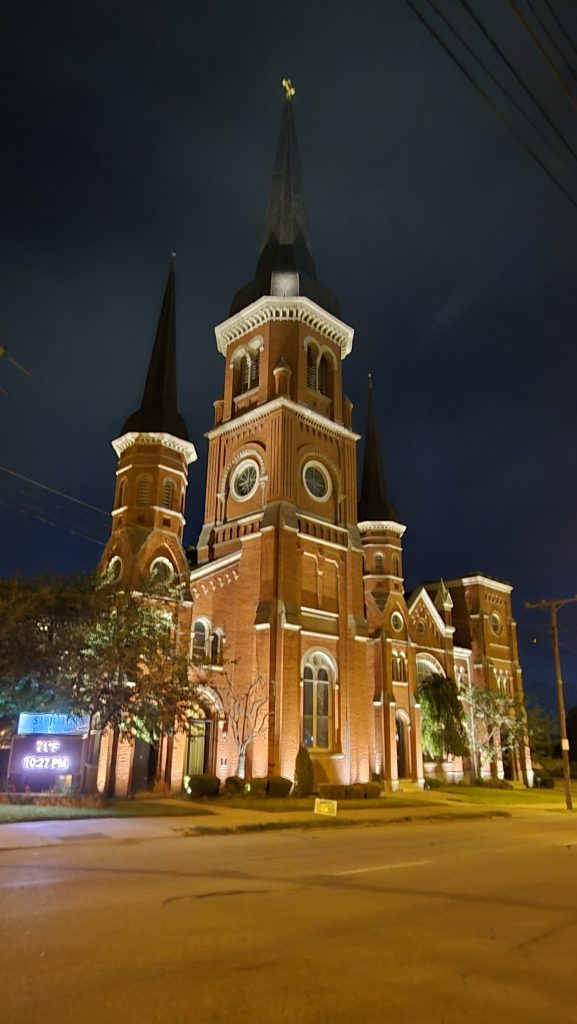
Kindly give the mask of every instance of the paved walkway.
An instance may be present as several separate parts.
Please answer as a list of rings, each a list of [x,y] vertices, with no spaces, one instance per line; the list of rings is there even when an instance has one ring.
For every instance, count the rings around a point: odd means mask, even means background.
[[[0,851],[50,846],[107,839],[123,842],[136,842],[179,837],[195,832],[227,832],[252,826],[280,824],[284,827],[310,826],[315,822],[324,827],[327,819],[308,811],[284,812],[275,813],[247,808],[233,808],[211,805],[210,813],[191,816],[108,818],[77,819],[0,824]],[[545,805],[541,804],[537,807],[504,807],[452,802],[441,797],[428,800],[425,806],[388,806],[384,808],[349,809],[343,801],[338,808],[338,819],[371,825],[408,821],[419,821],[482,817],[506,814],[515,817],[524,817],[554,810],[561,811],[559,804]],[[196,809],[204,808],[204,804],[193,804]]]

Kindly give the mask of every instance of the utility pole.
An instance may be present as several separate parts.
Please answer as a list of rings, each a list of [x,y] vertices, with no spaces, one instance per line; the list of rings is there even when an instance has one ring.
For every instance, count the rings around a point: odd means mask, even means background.
[[[558,609],[564,605],[577,602],[577,595],[570,598],[555,600],[545,600],[531,603],[526,601],[525,605],[526,609],[545,608],[550,608],[550,629],[552,638],[560,724],[562,763],[563,761],[563,773],[565,785],[566,805],[568,810],[573,810],[571,787],[569,749],[569,741],[567,736],[566,721],[559,649],[557,617]]]

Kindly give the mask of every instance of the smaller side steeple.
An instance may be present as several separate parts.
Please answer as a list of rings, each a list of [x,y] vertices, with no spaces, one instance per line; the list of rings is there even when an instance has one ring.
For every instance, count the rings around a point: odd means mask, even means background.
[[[398,512],[388,497],[383,466],[382,452],[377,427],[373,392],[372,377],[369,373],[368,385],[367,422],[365,438],[361,491],[358,509],[358,521],[389,521],[400,522]]]
[[[264,296],[306,296],[334,316],[340,317],[337,300],[330,290],[318,281],[305,210],[303,186],[293,107],[294,89],[289,80],[283,80],[286,96],[264,228],[263,241],[253,280],[238,291],[231,303],[230,316]]]
[[[197,457],[177,405],[175,310],[175,273],[173,256],[171,262],[160,315],[140,408],[126,420],[120,437],[112,443],[119,460],[111,535],[100,565],[119,581],[134,581],[150,575],[167,581],[174,578],[184,582],[190,573],[183,547],[184,511],[189,465]]]
[[[386,486],[381,447],[377,428],[372,379],[369,374],[366,430],[360,500],[358,506],[358,524],[363,550],[365,595],[371,595],[380,613],[384,610],[390,594],[403,595],[402,538],[406,528],[400,521],[399,514],[389,498]],[[370,623],[376,621],[371,613],[373,605],[369,605],[366,612]]]
[[[127,419],[122,430],[123,434],[134,431],[143,432],[167,433],[188,442],[188,435],[185,423],[177,409],[176,336],[175,296],[175,253],[171,257],[170,267],[142,400],[140,408]]]

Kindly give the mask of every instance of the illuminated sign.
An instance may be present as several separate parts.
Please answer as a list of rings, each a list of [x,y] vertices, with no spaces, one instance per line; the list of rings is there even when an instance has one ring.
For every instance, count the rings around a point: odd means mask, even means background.
[[[71,761],[70,757],[59,753],[61,746],[61,741],[57,740],[37,740],[35,744],[36,754],[26,754],[22,759],[22,768],[26,771],[31,770],[54,771],[69,772]]]
[[[15,736],[13,741],[8,772],[10,776],[67,775],[76,775],[80,773],[83,744],[82,738],[77,736],[48,734],[42,735]]]
[[[36,714],[30,713],[20,713],[17,731],[19,735],[32,734],[62,734],[82,735],[90,731],[90,719],[89,715],[77,716],[49,713]]]

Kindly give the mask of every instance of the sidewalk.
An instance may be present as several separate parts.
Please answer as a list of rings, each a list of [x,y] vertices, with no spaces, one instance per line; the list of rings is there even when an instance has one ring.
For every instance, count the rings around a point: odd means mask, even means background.
[[[312,827],[325,828],[335,824],[335,819],[315,814],[311,811],[270,813],[265,811],[211,806],[211,813],[192,816],[127,818],[99,818],[16,823],[0,825],[0,851],[65,845],[106,840],[129,843],[215,833],[224,834],[262,829]],[[478,806],[462,803],[451,803],[439,800],[426,806],[348,809],[343,801],[339,806],[336,822],[350,822],[356,826],[437,820],[474,819],[509,816],[515,817],[531,815],[547,808],[507,807],[505,811],[495,806]],[[203,804],[194,804],[195,808],[201,809]]]

